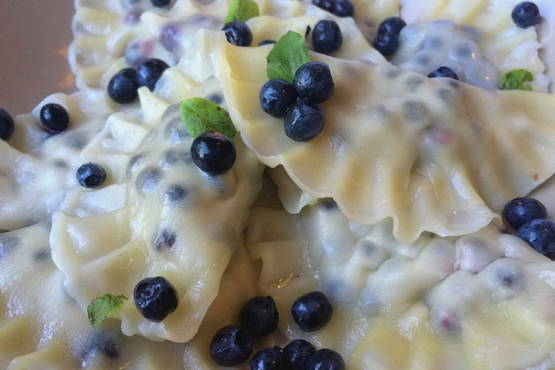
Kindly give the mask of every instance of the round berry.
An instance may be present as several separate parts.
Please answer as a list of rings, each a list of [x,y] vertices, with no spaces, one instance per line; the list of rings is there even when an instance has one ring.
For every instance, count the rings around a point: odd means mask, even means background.
[[[406,26],[406,22],[402,19],[398,17],[390,17],[382,21],[378,28],[377,33],[380,34],[394,34],[398,36],[403,28]]]
[[[459,80],[459,78],[457,74],[451,69],[447,67],[443,66],[441,66],[436,70],[428,74],[429,79],[430,78],[437,78],[441,77],[450,78],[457,80]]]
[[[320,349],[316,353],[309,357],[306,363],[305,369],[310,370],[344,370],[346,366],[344,361],[341,355],[334,351],[329,349]]]
[[[237,326],[227,326],[220,329],[215,335],[210,345],[210,350],[211,356],[218,365],[223,366],[236,366],[247,360],[251,355],[253,348],[253,341],[249,334]]]
[[[297,101],[294,105],[287,110],[284,122],[284,129],[287,136],[294,141],[303,142],[309,141],[319,135],[324,128],[325,120],[323,111],[318,107],[303,101]]]
[[[250,46],[253,38],[252,33],[250,29],[246,23],[237,21],[233,21],[225,24],[222,30],[224,31],[227,41],[232,44],[238,46]]]
[[[305,363],[308,358],[316,352],[315,347],[310,343],[302,339],[298,339],[293,341],[286,345],[283,351],[284,355],[285,363],[288,369],[293,370],[305,370]]]
[[[170,5],[171,1],[172,0],[151,0],[152,5],[156,7],[164,7]]]
[[[268,336],[277,329],[279,318],[279,314],[274,300],[270,296],[266,297],[255,297],[247,301],[243,307],[240,314],[240,323],[242,328],[253,337],[261,337]]]
[[[320,8],[329,12],[332,12],[334,8],[335,4],[335,0],[312,0],[312,3],[316,6]]]
[[[555,223],[552,222],[546,219],[535,219],[525,224],[519,228],[516,234],[519,237],[524,240],[540,253],[555,261]]]
[[[140,87],[138,74],[134,68],[124,68],[114,75],[109,82],[108,87],[108,95],[116,102],[120,104],[126,104],[134,102],[138,96],[137,90]]]
[[[287,109],[293,104],[294,104],[297,98],[297,93],[294,87],[286,81],[282,79],[272,79],[264,84],[261,89],[259,96],[261,108],[267,113],[274,117],[279,118],[284,117]]]
[[[274,347],[261,350],[254,355],[250,362],[250,370],[289,370],[289,367],[286,368],[282,349],[278,347]]]
[[[275,40],[267,39],[268,40],[263,40],[259,42],[258,46],[262,46],[271,44],[275,44],[276,42]]]
[[[526,28],[537,25],[541,22],[541,18],[538,6],[532,2],[526,1],[520,3],[515,6],[511,14],[513,22],[520,28]]]
[[[0,109],[0,139],[4,140],[8,140],[12,135],[14,131],[15,127],[14,121],[11,115],[4,109]]]
[[[296,91],[300,98],[310,103],[317,104],[322,103],[329,99],[332,95],[334,90],[334,82],[328,65],[320,62],[308,62],[299,67],[295,74],[293,83]]]
[[[341,48],[343,40],[341,30],[339,26],[335,21],[331,20],[321,20],[314,26],[314,30],[312,32],[312,41],[313,47],[316,52],[327,54],[333,53]]]
[[[170,282],[163,277],[155,277],[151,278],[146,278],[142,280],[135,286],[134,293],[134,299],[136,307],[146,319],[156,322],[160,322],[166,318],[171,313],[175,311],[178,305],[178,297],[175,289]]]
[[[40,121],[47,131],[54,134],[59,133],[65,130],[69,126],[70,118],[68,113],[66,109],[62,106],[58,104],[54,103],[50,103],[43,106],[40,111]]]
[[[333,310],[328,298],[321,292],[315,291],[306,294],[298,298],[292,305],[291,312],[294,320],[301,329],[306,332],[313,332],[320,329],[330,321]]]
[[[399,36],[394,33],[378,33],[375,38],[373,42],[373,47],[380,52],[383,56],[388,57],[393,55],[397,50],[399,46]]]
[[[540,219],[547,218],[547,211],[545,206],[538,200],[531,198],[515,198],[506,205],[503,210],[503,216],[506,221],[514,230],[518,230],[523,225],[535,219]]]
[[[77,180],[79,184],[83,187],[88,188],[97,188],[101,186],[105,182],[106,178],[106,173],[104,169],[100,165],[92,163],[86,163],[79,167],[76,173]]]
[[[332,13],[340,17],[353,17],[354,15],[354,6],[350,0],[336,0],[335,4],[333,8]]]
[[[233,167],[236,157],[236,152],[233,143],[223,134],[216,132],[206,132],[196,137],[191,146],[191,157],[196,166],[211,176],[216,176],[227,172]]]
[[[163,73],[169,66],[167,63],[159,59],[153,58],[145,60],[138,68],[137,72],[140,84],[147,87],[152,91],[153,91],[157,82]]]

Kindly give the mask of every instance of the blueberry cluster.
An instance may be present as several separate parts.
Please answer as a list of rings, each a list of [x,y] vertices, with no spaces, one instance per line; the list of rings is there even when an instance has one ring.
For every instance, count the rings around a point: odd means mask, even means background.
[[[137,90],[142,86],[146,86],[152,91],[164,71],[169,68],[168,64],[161,60],[155,58],[151,58],[144,61],[137,69],[131,68],[124,68],[114,75],[109,82],[108,87],[108,94],[114,101],[120,104],[128,104],[134,102],[138,96]]]
[[[296,71],[292,85],[283,79],[273,79],[265,83],[262,87],[259,94],[261,108],[270,115],[277,118],[284,118],[284,128],[286,135],[294,141],[305,142],[314,138],[323,131],[325,120],[323,111],[317,104],[323,103],[332,96],[334,89],[334,82],[328,65],[320,62],[307,62]]]
[[[322,9],[332,13],[337,16],[342,17],[353,17],[355,11],[354,6],[351,1],[347,0],[312,0],[313,4]]]
[[[547,219],[547,211],[544,205],[538,200],[531,198],[515,198],[504,207],[503,214],[504,219],[511,229],[515,231],[517,236],[524,240],[537,251],[555,261],[555,223]]]
[[[402,19],[398,17],[390,17],[381,22],[378,28],[377,34],[373,42],[373,47],[386,57],[392,56],[397,50],[399,46],[399,36],[402,29],[406,26],[406,22]]]
[[[236,366],[246,361],[251,355],[254,345],[254,339],[268,336],[276,330],[279,322],[279,314],[274,301],[271,297],[254,297],[245,303],[239,316],[240,326],[231,325],[222,328],[215,335],[210,346],[210,353],[215,362],[221,366]],[[258,351],[250,360],[250,370],[315,370],[320,369],[345,370],[345,362],[337,352],[327,349],[317,350],[311,343],[301,339],[291,341],[283,349],[276,346]],[[301,329],[308,332],[317,330],[325,325],[331,319],[332,309],[327,297],[322,292],[312,292],[302,296],[293,303],[291,310],[294,319]]]

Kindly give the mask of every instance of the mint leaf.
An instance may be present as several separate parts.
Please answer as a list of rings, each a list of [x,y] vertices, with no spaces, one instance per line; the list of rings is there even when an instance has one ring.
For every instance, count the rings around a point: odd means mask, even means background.
[[[224,23],[228,23],[233,21],[237,21],[244,22],[252,18],[259,16],[259,9],[257,3],[252,0],[232,0],[229,8],[227,17],[225,18]]]
[[[298,33],[290,31],[283,35],[273,47],[267,58],[267,74],[270,79],[281,78],[291,83],[298,68],[304,64],[310,61],[307,47],[306,47],[304,38]]]
[[[229,138],[233,138],[237,132],[227,111],[218,105],[203,98],[196,97],[185,100],[180,103],[180,110],[181,118],[188,131],[193,138],[207,131],[215,131],[221,133]]]
[[[533,91],[532,87],[526,84],[526,83],[534,80],[534,76],[530,71],[522,69],[515,69],[517,70],[512,70],[503,75],[500,82],[500,89],[505,90],[520,90]]]
[[[93,327],[97,327],[107,318],[115,311],[118,310],[127,298],[123,295],[115,296],[111,294],[106,294],[102,296],[97,298],[96,298],[88,305],[87,310],[88,318],[91,323]]]

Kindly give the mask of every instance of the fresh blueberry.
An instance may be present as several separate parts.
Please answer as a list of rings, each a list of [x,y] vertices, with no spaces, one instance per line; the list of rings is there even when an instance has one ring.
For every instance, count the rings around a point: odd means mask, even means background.
[[[333,8],[332,13],[340,17],[353,17],[354,15],[354,6],[350,0],[336,0],[335,4]]]
[[[264,84],[261,89],[259,96],[261,108],[267,113],[274,117],[279,118],[284,117],[287,109],[294,104],[297,98],[297,93],[294,87],[286,81],[282,79],[272,79]]]
[[[293,370],[305,370],[305,363],[308,358],[316,352],[315,347],[310,343],[302,339],[298,339],[293,341],[286,345],[283,351],[284,353],[285,363],[288,369]]]
[[[430,78],[437,78],[441,77],[450,78],[457,80],[459,80],[459,78],[457,74],[451,69],[447,67],[443,66],[428,74],[429,79]]]
[[[252,33],[250,29],[246,23],[237,21],[233,21],[225,24],[222,30],[224,31],[227,41],[232,44],[238,46],[250,46],[252,42],[253,37]]]
[[[218,365],[231,367],[241,364],[249,358],[253,349],[253,341],[249,334],[237,326],[227,326],[220,329],[215,335],[210,345],[210,350],[211,356]]]
[[[14,131],[15,126],[14,123],[12,116],[5,110],[0,108],[0,139],[4,140],[8,140],[12,135]]]
[[[296,91],[300,98],[310,103],[317,104],[322,103],[327,100],[332,96],[334,89],[334,82],[329,67],[325,63],[317,62],[308,62],[299,67],[295,74],[293,83]]]
[[[274,347],[261,350],[254,355],[250,362],[250,370],[291,370],[285,367],[285,363],[283,355],[283,350],[278,347]]]
[[[157,82],[165,70],[169,67],[167,63],[159,59],[153,58],[145,60],[138,68],[137,72],[139,79],[139,83],[144,86],[148,87],[152,91],[153,91]]]
[[[345,363],[341,355],[334,351],[329,349],[321,349],[307,359],[305,369],[308,370],[345,370]]]
[[[62,106],[58,104],[54,103],[50,103],[43,106],[40,111],[40,121],[47,131],[54,134],[59,133],[65,130],[69,125],[70,120],[69,115],[66,109]]]
[[[320,8],[329,12],[332,12],[334,8],[335,4],[335,0],[312,0],[312,3],[316,6]]]
[[[519,237],[524,240],[540,253],[555,261],[555,223],[552,222],[546,219],[535,219],[525,224],[519,228],[516,234]]]
[[[298,298],[292,305],[291,312],[294,320],[301,329],[306,332],[313,332],[318,330],[324,326],[330,321],[333,311],[332,307],[327,297],[321,292],[315,291],[306,294]]]
[[[109,82],[108,87],[108,95],[116,102],[122,104],[126,104],[134,102],[138,96],[137,90],[140,87],[138,74],[134,68],[124,68],[114,75]]]
[[[196,166],[211,176],[215,176],[220,175],[230,170],[234,165],[236,157],[236,152],[233,143],[223,134],[215,132],[206,132],[196,137],[191,146],[191,157]]]
[[[394,34],[398,36],[403,28],[406,26],[406,22],[402,19],[398,17],[390,17],[382,21],[378,28],[377,33],[380,34]]]
[[[136,307],[146,319],[156,322],[160,322],[166,318],[171,313],[175,311],[178,305],[178,296],[176,291],[170,282],[163,277],[155,277],[151,278],[146,278],[140,281],[136,286],[134,290],[134,299]]]
[[[258,46],[262,46],[271,44],[275,44],[276,42],[275,40],[267,39],[268,40],[263,40],[259,42]]]
[[[391,33],[378,33],[375,38],[373,42],[373,47],[380,52],[383,56],[388,57],[393,55],[397,50],[399,46],[399,37],[397,34],[389,32]]]
[[[261,337],[268,336],[277,329],[279,318],[279,314],[273,298],[268,296],[269,297],[255,297],[247,301],[243,307],[240,314],[240,323],[242,328],[253,337]]]
[[[324,127],[325,119],[323,111],[318,107],[303,101],[299,101],[287,110],[284,122],[284,128],[286,135],[294,141],[303,142],[309,141],[320,134]]]
[[[343,41],[342,34],[341,30],[339,26],[335,21],[331,20],[320,20],[315,26],[312,32],[312,42],[314,50],[319,53],[328,54],[332,53],[340,49]]]
[[[535,219],[540,219],[547,218],[547,211],[544,205],[538,200],[531,198],[515,198],[506,205],[503,210],[503,216],[506,221],[514,230],[518,230],[523,225]]]
[[[97,188],[101,186],[105,182],[106,178],[106,173],[104,169],[100,165],[93,163],[86,163],[79,167],[76,173],[77,180],[79,184],[83,187],[88,188]]]
[[[526,1],[520,3],[515,6],[512,12],[512,17],[513,21],[518,27],[522,28],[526,28],[537,25],[541,22],[541,18],[538,6],[532,2]]]
[[[152,5],[156,7],[164,7],[170,5],[171,1],[172,0],[151,0]]]

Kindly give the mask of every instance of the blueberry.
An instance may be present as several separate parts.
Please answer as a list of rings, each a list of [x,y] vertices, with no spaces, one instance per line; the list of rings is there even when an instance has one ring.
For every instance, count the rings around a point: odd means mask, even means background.
[[[345,363],[341,355],[334,351],[329,349],[321,349],[311,356],[306,362],[305,369],[310,370],[345,370]]]
[[[259,97],[261,108],[267,113],[276,118],[283,118],[287,109],[293,104],[294,104],[297,98],[297,93],[294,87],[286,81],[282,79],[272,79],[263,85],[260,91]]]
[[[122,104],[126,104],[134,102],[138,96],[137,89],[140,87],[138,75],[135,69],[129,68],[124,68],[114,75],[109,82],[108,87],[108,95],[116,102]]]
[[[350,0],[336,0],[335,4],[333,8],[332,13],[340,17],[353,17],[354,15],[354,6]]]
[[[267,39],[265,40],[263,40],[259,42],[258,46],[262,46],[271,44],[275,44],[276,42],[275,40]]]
[[[332,12],[335,6],[335,0],[312,0],[312,3],[316,6],[320,8],[329,12]]]
[[[83,187],[88,188],[97,188],[101,186],[105,182],[106,178],[106,173],[104,169],[100,165],[93,163],[86,163],[79,167],[76,173],[77,180],[79,184]]]
[[[164,7],[170,5],[171,1],[172,0],[151,0],[152,5],[156,7]]]
[[[298,339],[293,341],[286,345],[283,351],[286,365],[288,369],[293,370],[303,370],[306,368],[304,366],[307,359],[316,352],[315,347],[310,343],[302,339]]]
[[[218,365],[223,366],[236,366],[247,360],[251,355],[253,348],[253,341],[249,334],[237,326],[227,326],[220,329],[215,335],[210,345],[210,350],[211,356]]]
[[[155,277],[151,278],[146,278],[142,280],[135,286],[134,293],[134,299],[136,307],[146,319],[156,322],[160,322],[166,318],[171,313],[175,311],[178,305],[178,297],[175,289],[170,282],[163,277]]]
[[[334,82],[329,67],[325,63],[317,62],[308,62],[299,67],[295,74],[293,83],[299,97],[310,103],[317,104],[322,103],[327,100],[332,96],[334,89]]]
[[[250,370],[289,370],[289,368],[286,368],[282,349],[278,347],[274,347],[261,350],[254,355],[250,362]]]
[[[333,53],[341,48],[343,39],[341,29],[335,21],[331,20],[320,20],[315,26],[312,32],[312,41],[313,47],[316,52],[327,54]]]
[[[398,36],[403,28],[406,26],[406,22],[402,19],[398,17],[390,17],[382,21],[377,30],[377,34],[394,34]]]
[[[152,91],[153,91],[157,82],[165,70],[169,67],[167,63],[159,59],[153,58],[145,60],[138,68],[137,72],[140,84],[147,87]]]
[[[324,127],[325,120],[323,111],[318,107],[303,101],[297,101],[297,103],[288,109],[284,121],[284,128],[286,135],[294,141],[303,142],[309,141],[320,134]]]
[[[514,230],[518,230],[523,225],[535,219],[547,218],[547,211],[544,205],[538,200],[531,198],[515,198],[506,205],[503,210],[503,216],[506,221]]]
[[[252,33],[250,29],[246,23],[237,21],[226,23],[222,29],[224,31],[227,41],[232,44],[238,46],[250,46],[253,38]]]
[[[397,34],[389,32],[391,33],[378,33],[375,38],[373,42],[373,47],[380,52],[383,56],[388,57],[393,55],[397,50],[399,46],[399,37]]]
[[[5,110],[0,108],[0,139],[4,140],[8,140],[12,135],[14,131],[15,126],[14,123],[12,116]]]
[[[255,297],[247,301],[243,307],[240,314],[240,323],[242,328],[253,337],[261,337],[268,336],[277,329],[279,318],[279,314],[273,298],[269,297]]]
[[[66,109],[62,106],[58,104],[54,103],[50,103],[43,106],[40,111],[40,121],[47,131],[54,134],[59,133],[65,130],[69,126],[70,118],[68,113]]]
[[[430,78],[436,78],[440,77],[451,78],[456,80],[460,80],[457,74],[451,69],[447,67],[443,66],[441,66],[436,70],[428,74],[429,79]]]
[[[531,26],[537,25],[541,22],[541,18],[538,6],[532,2],[526,1],[520,3],[515,6],[512,12],[512,20],[518,27],[523,28],[527,28]]]
[[[214,176],[220,175],[230,170],[234,165],[236,157],[236,152],[233,143],[223,134],[216,132],[206,132],[196,137],[191,146],[191,157],[196,166],[209,175]]]
[[[552,222],[546,219],[535,219],[525,224],[519,228],[516,234],[519,237],[524,240],[540,253],[555,261],[555,223]]]
[[[327,297],[321,292],[315,291],[306,294],[298,298],[292,305],[291,312],[294,320],[301,329],[306,332],[313,332],[325,326],[330,320],[332,315],[333,309]]]

